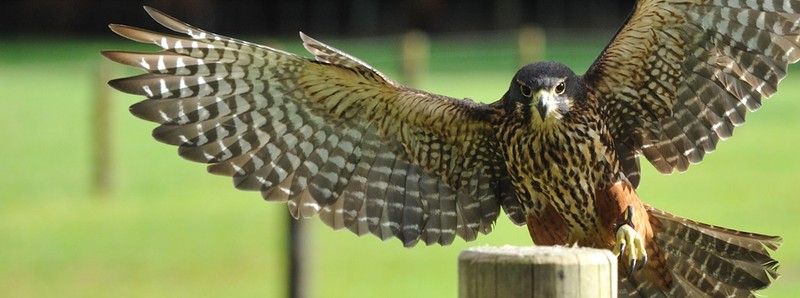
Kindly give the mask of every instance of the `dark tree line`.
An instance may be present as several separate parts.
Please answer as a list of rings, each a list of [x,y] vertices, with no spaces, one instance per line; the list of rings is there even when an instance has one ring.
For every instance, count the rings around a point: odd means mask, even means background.
[[[613,28],[620,24],[633,4],[633,0],[598,1],[594,0],[416,0],[398,1],[364,0],[339,0],[229,1],[209,0],[133,1],[113,0],[109,1],[89,0],[12,0],[6,2],[0,10],[0,33],[9,34],[28,34],[61,35],[105,33],[107,23],[114,22],[146,26],[150,23],[140,6],[148,5],[211,30],[228,33],[285,35],[294,34],[299,30],[325,34],[363,36],[396,33],[418,28],[431,33],[445,32],[494,30],[515,28],[523,24],[535,24],[548,28]]]

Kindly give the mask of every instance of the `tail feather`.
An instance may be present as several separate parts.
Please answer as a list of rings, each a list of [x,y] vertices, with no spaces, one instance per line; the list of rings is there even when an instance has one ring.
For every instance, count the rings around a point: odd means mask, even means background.
[[[748,249],[752,252],[757,252],[769,258],[769,250],[773,251],[780,247],[782,243],[782,238],[778,236],[772,236],[746,232],[711,225],[680,217],[664,211],[648,206],[650,215],[660,219],[663,223],[665,219],[669,222],[680,223],[687,226],[728,243],[735,244],[741,247]]]
[[[750,284],[754,281],[738,282],[729,278],[724,278],[727,272],[730,276],[743,277],[748,273],[725,271],[730,270],[730,266],[719,266],[719,264],[711,264],[703,265],[703,260],[698,260],[689,255],[685,255],[682,251],[671,248],[666,248],[662,246],[666,256],[669,269],[673,276],[674,286],[669,292],[671,297],[702,297],[706,296],[717,297],[747,297],[752,296],[752,291],[748,287],[742,288],[742,284]],[[709,253],[700,253],[694,252],[693,255],[712,255]],[[703,295],[696,295],[701,292]],[[682,295],[686,293],[689,295]]]
[[[750,258],[754,257],[745,252],[737,255],[729,252],[735,250],[739,251],[743,249],[732,244],[726,245],[724,250],[706,242],[715,242],[720,240],[706,235],[696,230],[691,230],[678,236],[691,235],[690,238],[680,238],[665,229],[666,232],[653,238],[666,254],[680,256],[681,260],[690,259],[697,264],[702,264],[705,268],[714,268],[705,273],[728,284],[749,285],[755,288],[764,288],[778,275],[772,266],[775,261],[771,259],[762,260],[760,254],[758,260],[741,260],[745,258]],[[707,238],[698,241],[699,237]]]
[[[678,241],[684,245],[677,248],[684,248],[688,245],[689,247],[705,251],[714,252],[721,257],[746,263],[759,263],[768,264],[774,261],[767,252],[756,251],[755,249],[741,246],[723,239],[717,236],[705,233],[701,230],[691,226],[675,222],[663,221],[663,231],[666,236],[662,238],[666,245],[670,245],[669,241]],[[766,246],[758,243],[754,238],[754,244],[761,245],[760,250]]]
[[[755,297],[754,291],[765,288],[777,277],[778,262],[770,256],[770,251],[776,250],[781,244],[781,237],[742,232],[701,223],[674,215],[654,208],[646,205],[654,231],[653,241],[659,252],[665,256],[667,269],[673,277],[667,290],[646,286],[652,282],[645,280],[646,274],[636,274],[629,280],[624,278],[620,281],[631,285],[620,285],[620,291],[636,289],[636,294],[647,296],[696,297]]]

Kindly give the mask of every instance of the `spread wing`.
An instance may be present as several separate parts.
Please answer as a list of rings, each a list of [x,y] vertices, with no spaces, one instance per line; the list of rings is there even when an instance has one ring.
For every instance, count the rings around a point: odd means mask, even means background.
[[[638,154],[642,154],[662,173],[687,170],[690,164],[699,163],[707,152],[715,150],[718,140],[731,137],[734,127],[744,123],[746,112],[759,109],[762,98],[775,94],[779,81],[786,75],[787,65],[800,60],[800,2],[787,0],[749,1],[728,0],[639,0],[624,26],[586,73],[585,78],[594,89],[597,96],[606,103],[606,119],[617,146],[623,169],[634,185],[638,184],[639,176]]]
[[[401,86],[355,58],[303,35],[304,44],[317,58],[312,60],[271,48],[229,38],[200,30],[155,10],[145,9],[159,24],[189,37],[172,36],[120,25],[110,26],[114,32],[131,40],[159,45],[164,51],[154,53],[107,51],[102,54],[115,62],[145,69],[146,74],[110,81],[110,85],[124,92],[146,96],[146,100],[133,105],[130,111],[140,118],[160,124],[152,133],[157,140],[179,147],[179,155],[193,161],[207,163],[209,172],[232,177],[238,189],[260,191],[266,200],[286,202],[295,217],[319,215],[325,223],[336,229],[346,228],[360,235],[371,233],[383,239],[397,237],[408,247],[418,242],[448,244],[458,235],[468,241],[490,231],[502,205],[515,223],[523,223],[521,208],[513,193],[489,120],[503,111],[490,106],[431,94]]]

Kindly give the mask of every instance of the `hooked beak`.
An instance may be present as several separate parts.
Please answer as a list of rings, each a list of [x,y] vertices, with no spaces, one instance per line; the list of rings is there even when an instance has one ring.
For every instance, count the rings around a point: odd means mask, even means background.
[[[548,111],[550,102],[552,98],[552,94],[544,90],[540,90],[535,94],[535,98],[538,98],[538,101],[536,105],[536,108],[543,122],[544,121]]]

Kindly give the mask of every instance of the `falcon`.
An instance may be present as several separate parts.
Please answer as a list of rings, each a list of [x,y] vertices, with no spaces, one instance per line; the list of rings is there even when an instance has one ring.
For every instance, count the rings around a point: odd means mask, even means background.
[[[319,216],[330,227],[387,239],[396,237],[406,246],[422,243],[448,245],[458,236],[469,241],[490,231],[501,210],[517,225],[526,225],[535,245],[575,245],[610,249],[620,257],[620,296],[662,297],[751,296],[777,278],[778,262],[769,255],[781,244],[781,238],[721,228],[673,215],[642,202],[635,191],[640,181],[640,155],[662,173],[682,171],[699,162],[744,121],[747,112],[760,108],[762,99],[774,94],[789,65],[800,59],[800,0],[640,0],[615,36],[583,76],[556,62],[540,62],[525,66],[514,75],[507,92],[495,103],[485,104],[433,94],[403,86],[362,61],[300,33],[304,45],[313,59],[200,30],[151,8],[144,8],[156,22],[180,34],[170,35],[122,25],[110,25],[111,30],[128,39],[160,46],[161,52],[103,51],[103,55],[113,61],[145,70],[145,74],[109,81],[111,86],[123,92],[147,97],[129,109],[136,116],[159,124],[152,134],[158,141],[177,146],[180,157],[207,164],[210,173],[232,177],[237,189],[257,191],[268,201],[285,202],[294,218]]]

